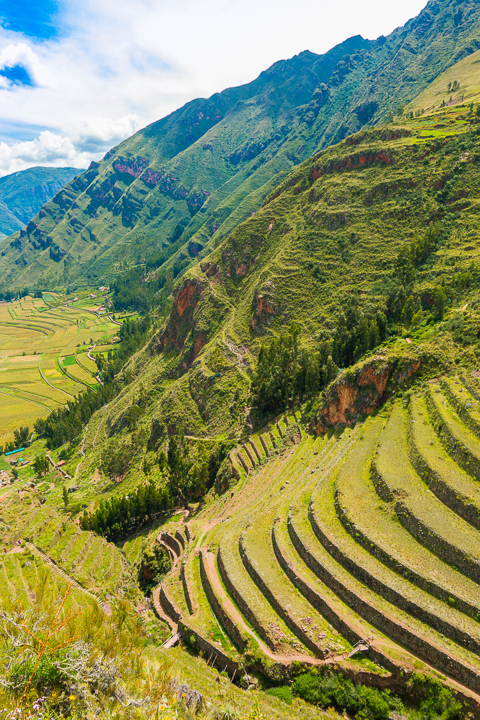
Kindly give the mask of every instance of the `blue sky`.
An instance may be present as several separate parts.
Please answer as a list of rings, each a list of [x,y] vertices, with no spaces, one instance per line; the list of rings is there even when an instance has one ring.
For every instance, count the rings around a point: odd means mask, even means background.
[[[207,96],[226,87],[248,82],[274,62],[307,49],[320,54],[349,36],[359,34],[371,38],[388,33],[418,13],[426,5],[426,0],[361,0],[338,0],[334,3],[321,0],[216,0],[0,0],[0,176],[35,165],[47,165],[84,167],[141,127],[169,113],[194,97]]]
[[[52,0],[2,0],[0,8],[0,17],[2,26],[7,29],[13,32],[20,33],[28,37],[45,40],[53,38],[57,36],[59,29],[59,20],[58,16],[59,12],[58,4]]]

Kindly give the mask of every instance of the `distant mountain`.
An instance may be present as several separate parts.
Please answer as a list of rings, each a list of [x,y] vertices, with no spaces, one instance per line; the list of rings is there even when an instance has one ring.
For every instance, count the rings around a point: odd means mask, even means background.
[[[4,203],[0,201],[0,242],[9,235],[25,226],[19,219]]]
[[[42,206],[46,203],[68,182],[83,171],[76,168],[62,168],[34,167],[26,170],[17,172],[0,178],[0,235],[7,236],[27,225],[30,220],[37,214]]]
[[[0,283],[4,286],[75,286],[109,281],[127,267],[148,262],[153,266],[161,264],[165,278],[176,277],[206,254],[263,203],[264,198],[300,163],[317,151],[335,143],[366,126],[379,124],[412,100],[445,70],[480,48],[480,4],[474,0],[431,0],[421,14],[387,36],[371,41],[356,35],[321,56],[306,51],[291,59],[277,62],[251,83],[193,101],[126,140],[62,189],[23,230],[12,236],[0,254]]]

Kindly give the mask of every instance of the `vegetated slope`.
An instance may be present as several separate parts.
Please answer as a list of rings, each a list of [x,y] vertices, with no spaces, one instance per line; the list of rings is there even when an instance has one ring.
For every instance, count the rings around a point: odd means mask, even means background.
[[[347,312],[349,298],[356,296],[368,324],[378,309],[386,315],[394,333],[410,324],[416,312],[425,353],[435,352],[436,336],[454,338],[451,343],[442,340],[445,357],[453,360],[464,333],[470,358],[474,363],[479,352],[469,328],[477,322],[477,310],[471,303],[462,314],[454,313],[448,327],[435,323],[437,297],[444,297],[447,306],[463,302],[466,277],[474,289],[478,284],[479,237],[476,223],[480,182],[477,159],[480,148],[476,127],[468,125],[468,108],[459,108],[399,126],[384,126],[354,135],[303,164],[268,198],[257,215],[239,226],[207,259],[188,272],[175,289],[173,307],[166,326],[140,355],[132,369],[137,378],[107,408],[112,433],[123,427],[130,407],[140,401],[144,408],[143,426],[149,435],[154,423],[165,428],[183,425],[188,435],[208,435],[226,432],[235,437],[247,430],[251,370],[260,343],[267,334],[276,335],[295,321],[299,327],[298,345],[316,353],[326,341],[336,363],[344,366],[346,354],[336,357],[332,346],[341,312]],[[410,260],[411,241],[420,241],[433,226],[436,239],[425,256]],[[356,352],[354,343],[349,357],[358,358],[370,345]],[[402,321],[402,310],[409,316]]]
[[[0,177],[0,234],[8,235],[25,226],[52,197],[67,183],[80,173],[82,169],[74,168],[62,168],[35,167]],[[9,210],[4,211],[3,206]]]
[[[450,106],[470,102],[478,102],[480,94],[480,51],[477,51],[455,64],[437,78],[406,107],[406,112],[423,113],[431,111],[435,108],[439,108],[443,104]]]
[[[291,168],[322,147],[334,143],[367,124],[375,123],[414,97],[449,66],[478,49],[479,7],[474,1],[431,1],[419,16],[388,36],[371,41],[355,36],[321,56],[306,51],[288,61],[280,61],[248,85],[227,90],[206,100],[196,100],[143,130],[108,153],[102,162],[94,164],[53,199],[25,230],[11,238],[0,261],[2,283],[20,287],[37,283],[70,286],[111,278],[114,273],[134,263],[150,262],[155,266],[176,252],[173,272],[175,276],[254,211]]]
[[[320,674],[306,675],[317,689],[333,671],[393,692],[364,699],[367,716],[374,702],[382,719],[394,711],[406,716],[419,710],[413,671],[436,677],[429,716],[446,714],[447,697],[435,684],[439,676],[478,712],[480,635],[478,595],[480,576],[480,502],[477,485],[480,477],[479,336],[478,210],[480,141],[476,116],[468,107],[455,107],[424,118],[361,132],[309,159],[270,195],[258,213],[240,226],[176,285],[171,315],[162,328],[119,374],[120,394],[88,418],[88,425],[58,452],[72,485],[70,522],[62,522],[64,478],[53,480],[43,505],[37,488],[16,494],[22,480],[12,484],[2,505],[10,546],[25,535],[90,592],[119,594],[138,602],[138,574],[126,562],[142,550],[127,536],[137,530],[171,551],[173,570],[155,586],[152,599],[156,612],[186,642],[234,679],[247,667],[259,670],[277,685],[292,680],[295,693],[344,712],[345,694],[308,696],[295,672],[313,666]],[[360,362],[340,373],[321,396],[319,380],[307,403],[300,392],[279,399],[285,406],[294,398],[296,408],[261,418],[265,426],[256,434],[249,423],[257,349],[292,325],[298,323],[298,357],[317,351],[325,341],[336,358],[338,337],[357,342],[350,356]],[[378,331],[365,321],[383,311],[391,334],[379,342]],[[356,336],[339,335],[340,328],[354,317],[360,328]],[[211,484],[208,497],[188,487],[191,478]],[[289,388],[289,381],[277,356],[270,369]],[[103,532],[108,539],[126,541],[125,554],[93,534]],[[220,468],[213,452],[230,436]],[[335,423],[339,429],[309,434]]]

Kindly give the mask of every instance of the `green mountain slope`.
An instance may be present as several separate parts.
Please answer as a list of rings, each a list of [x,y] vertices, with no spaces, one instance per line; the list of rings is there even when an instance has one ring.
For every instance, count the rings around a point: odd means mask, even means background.
[[[0,201],[0,240],[10,235],[23,227],[24,225],[12,211],[7,206],[7,205]]]
[[[175,254],[174,276],[203,255],[260,206],[266,195],[283,180],[293,167],[319,149],[337,141],[368,124],[375,124],[411,100],[443,71],[479,48],[480,9],[474,1],[432,0],[419,16],[388,36],[370,42],[358,36],[350,39],[320,57],[307,51],[287,61],[279,61],[250,84],[219,93],[206,100],[196,100],[125,141],[60,192],[23,231],[12,238],[0,259],[0,274],[5,285],[20,287],[35,284],[66,286],[111,280],[113,275],[129,265],[152,261],[154,265]]]
[[[466,363],[476,363],[480,352],[472,329],[478,321],[476,303],[466,303],[463,314],[454,312],[447,324],[436,324],[437,306],[463,306],[465,293],[477,291],[480,248],[477,224],[480,184],[478,161],[480,146],[475,123],[471,126],[467,108],[458,108],[398,126],[387,125],[354,135],[303,163],[264,203],[257,215],[237,227],[206,259],[187,272],[174,291],[174,302],[168,321],[131,368],[136,377],[108,407],[107,424],[113,435],[126,426],[130,409],[141,402],[146,436],[181,425],[189,435],[204,436],[223,434],[238,438],[247,431],[252,369],[260,345],[295,322],[300,328],[298,344],[314,354],[327,342],[337,366],[360,357],[370,345],[355,347],[358,337],[350,349],[334,348],[335,335],[342,312],[347,314],[348,327],[369,323],[378,310],[386,315],[393,334],[392,347],[405,351],[412,347],[396,337],[417,318],[419,345],[432,362],[453,362],[461,344]],[[430,232],[428,250],[412,250],[412,243],[423,243]],[[358,310],[347,311],[350,297],[358,297]],[[98,454],[92,454],[92,468],[98,461]],[[409,330],[415,338],[415,323]]]
[[[46,203],[67,183],[80,173],[81,169],[73,168],[60,168],[34,167],[26,170],[17,172],[0,178],[0,201],[1,205],[0,228],[0,234],[9,235],[23,227],[38,213],[42,206]],[[3,209],[4,205],[9,212]]]
[[[455,64],[442,74],[407,106],[406,110],[416,113],[421,112],[427,112],[439,107],[443,104],[450,106],[465,102],[478,102],[480,94],[480,51],[477,51]]]

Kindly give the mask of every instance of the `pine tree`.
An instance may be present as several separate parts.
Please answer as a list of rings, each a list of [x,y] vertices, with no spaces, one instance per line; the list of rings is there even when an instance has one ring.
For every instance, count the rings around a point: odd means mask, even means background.
[[[62,491],[64,504],[65,508],[68,507],[69,502],[69,498],[68,491],[65,485],[63,485],[63,487]]]
[[[372,350],[379,344],[380,338],[379,328],[375,319],[370,321],[369,330],[369,345]]]

